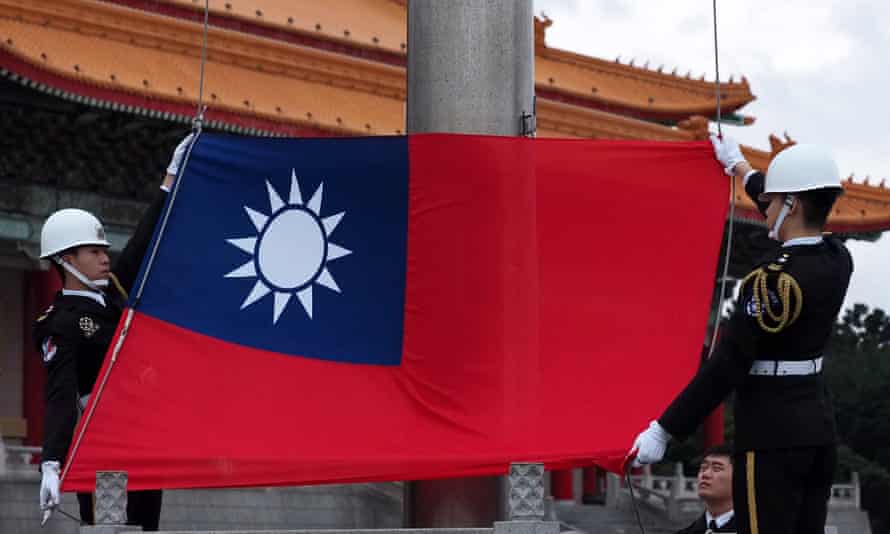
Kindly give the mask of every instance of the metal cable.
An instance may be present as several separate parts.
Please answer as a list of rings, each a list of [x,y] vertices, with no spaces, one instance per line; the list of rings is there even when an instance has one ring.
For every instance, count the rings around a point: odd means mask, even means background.
[[[720,292],[718,296],[718,303],[711,341],[709,346],[708,359],[712,356],[714,351],[719,329],[719,324],[723,314],[725,301],[724,296],[731,254],[735,212],[735,176],[730,176],[730,204],[726,245],[724,253],[724,261],[720,284]],[[721,116],[721,90],[719,70],[719,57],[716,0],[712,0],[712,9],[714,44],[716,99],[717,110],[716,117],[718,134],[722,139]],[[624,473],[637,523],[642,534],[646,534],[640,515],[629,469]]]
[[[630,468],[625,472],[625,477],[628,489],[629,489],[631,498],[632,505],[638,525],[642,534],[645,534],[645,529],[642,522],[637,503],[630,476]]]
[[[721,90],[719,64],[718,41],[717,15],[716,6],[716,0],[713,0],[712,5],[713,30],[714,40],[715,77],[716,84],[717,124],[718,134],[722,139],[721,118]]]
[[[193,129],[200,132],[204,117],[204,113],[206,109],[203,105],[203,96],[205,69],[207,50],[207,41],[209,26],[209,0],[205,0],[202,40],[202,48],[200,65],[199,88],[197,107],[195,117],[193,120]]]
[[[193,138],[188,147],[170,193],[170,197],[163,214],[157,236],[154,242],[143,274],[131,305],[127,310],[123,325],[113,350],[109,364],[90,403],[90,409],[87,414],[69,454],[69,458],[61,475],[60,482],[65,480],[70,467],[73,463],[87,429],[127,335],[133,319],[134,309],[139,303],[162,238],[180,186],[193,149],[201,135],[202,129],[204,107],[202,103],[206,55],[209,8],[209,0],[206,0],[199,84],[199,94],[197,111],[192,123],[194,134]]]
[[[730,176],[730,185],[729,214],[727,230],[726,246],[724,252],[724,263],[720,280],[720,288],[718,296],[718,305],[714,316],[712,336],[709,344],[708,359],[713,355],[718,337],[719,327],[723,315],[725,304],[725,293],[731,254],[734,228],[736,187],[736,176]],[[716,114],[718,134],[722,139],[721,118],[721,90],[719,68],[719,58],[717,21],[716,0],[712,1],[714,45],[717,116]]]

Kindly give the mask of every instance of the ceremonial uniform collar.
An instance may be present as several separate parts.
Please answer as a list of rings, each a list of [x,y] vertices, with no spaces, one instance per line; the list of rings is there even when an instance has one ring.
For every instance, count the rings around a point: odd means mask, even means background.
[[[709,511],[706,510],[705,515],[706,525],[710,524],[710,520],[714,520],[718,528],[723,528],[723,526],[733,518],[734,514],[734,510],[730,510],[716,517],[716,518],[711,515]]]
[[[71,290],[62,288],[62,294],[68,296],[79,296],[89,298],[94,300],[104,307],[106,306],[105,298],[103,294],[98,292],[85,290]]]
[[[801,237],[788,240],[782,243],[782,248],[801,245],[815,245],[820,244],[824,241],[822,236],[810,236],[808,237]]]

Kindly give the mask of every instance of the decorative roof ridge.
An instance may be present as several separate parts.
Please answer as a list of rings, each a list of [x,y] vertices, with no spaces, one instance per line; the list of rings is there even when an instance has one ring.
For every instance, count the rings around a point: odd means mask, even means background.
[[[890,187],[886,184],[886,179],[882,179],[878,184],[871,184],[868,177],[862,182],[853,182],[854,175],[851,173],[842,183],[846,196],[861,200],[871,200],[885,202],[890,202]],[[765,172],[773,158],[781,151],[797,143],[787,133],[783,133],[784,141],[772,133],[769,137],[771,147],[770,151],[755,148],[745,145],[741,146],[743,153],[754,168]]]
[[[710,116],[715,113],[715,105],[708,102],[704,102],[700,104],[667,104],[659,101],[656,107],[650,102],[646,104],[623,100],[601,98],[594,94],[586,94],[538,82],[535,87],[539,92],[555,99],[594,109],[615,110],[621,109],[624,113],[634,115],[638,118],[652,118],[668,120],[682,120],[693,115],[705,115]],[[721,108],[724,114],[734,112],[746,105],[748,100],[740,98],[726,98],[721,101]],[[745,125],[750,124],[754,122],[753,118],[745,117]]]
[[[612,61],[555,48],[542,47],[537,51],[540,56],[559,62],[572,65],[586,70],[597,71],[605,74],[635,79],[635,80],[656,85],[674,88],[716,99],[715,90],[715,83],[700,79],[696,80],[657,70],[620,63],[619,59]],[[721,82],[721,90],[724,99],[734,97],[743,98],[746,104],[757,99],[750,91],[750,86],[746,77],[742,77],[740,82],[731,81],[727,82]]]

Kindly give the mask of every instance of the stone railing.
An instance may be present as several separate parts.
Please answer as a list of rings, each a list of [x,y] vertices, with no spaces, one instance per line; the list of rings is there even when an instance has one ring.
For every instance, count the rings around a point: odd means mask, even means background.
[[[644,466],[642,474],[631,476],[631,482],[640,498],[654,507],[663,510],[670,520],[678,520],[687,515],[700,512],[701,506],[696,487],[696,479],[684,476],[682,463],[675,463],[673,476],[660,476],[652,475],[650,466]]]
[[[689,513],[701,512],[702,507],[697,492],[697,478],[684,476],[682,463],[675,463],[673,476],[664,476],[652,475],[650,466],[644,466],[642,474],[630,476],[638,499],[664,511],[670,519],[676,519]],[[861,508],[861,495],[859,475],[854,472],[849,483],[837,483],[832,486],[829,502],[829,508]],[[612,476],[607,479],[607,485],[614,485],[611,492],[607,486],[607,495],[616,495],[619,490],[626,491],[623,480],[616,476]]]
[[[513,463],[507,479],[506,521],[497,521],[490,528],[430,529],[402,529],[380,530],[359,529],[343,530],[276,530],[282,534],[560,534],[560,522],[545,519],[544,465],[540,463]],[[96,472],[95,512],[96,526],[80,527],[80,534],[132,534],[132,527],[125,527],[127,498],[127,472]],[[188,531],[194,534],[214,534],[209,531]],[[184,531],[166,531],[171,533]],[[255,531],[240,531],[246,533]]]
[[[41,453],[41,447],[28,446],[6,445],[6,452],[5,471],[30,471],[34,470],[34,463]]]

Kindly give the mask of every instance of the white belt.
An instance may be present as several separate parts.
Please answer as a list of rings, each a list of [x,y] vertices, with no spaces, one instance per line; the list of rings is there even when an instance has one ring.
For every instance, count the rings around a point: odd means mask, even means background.
[[[823,363],[823,357],[820,357],[812,359],[797,361],[755,360],[749,372],[750,375],[763,376],[781,376],[794,375],[799,376],[814,375],[821,372]]]

